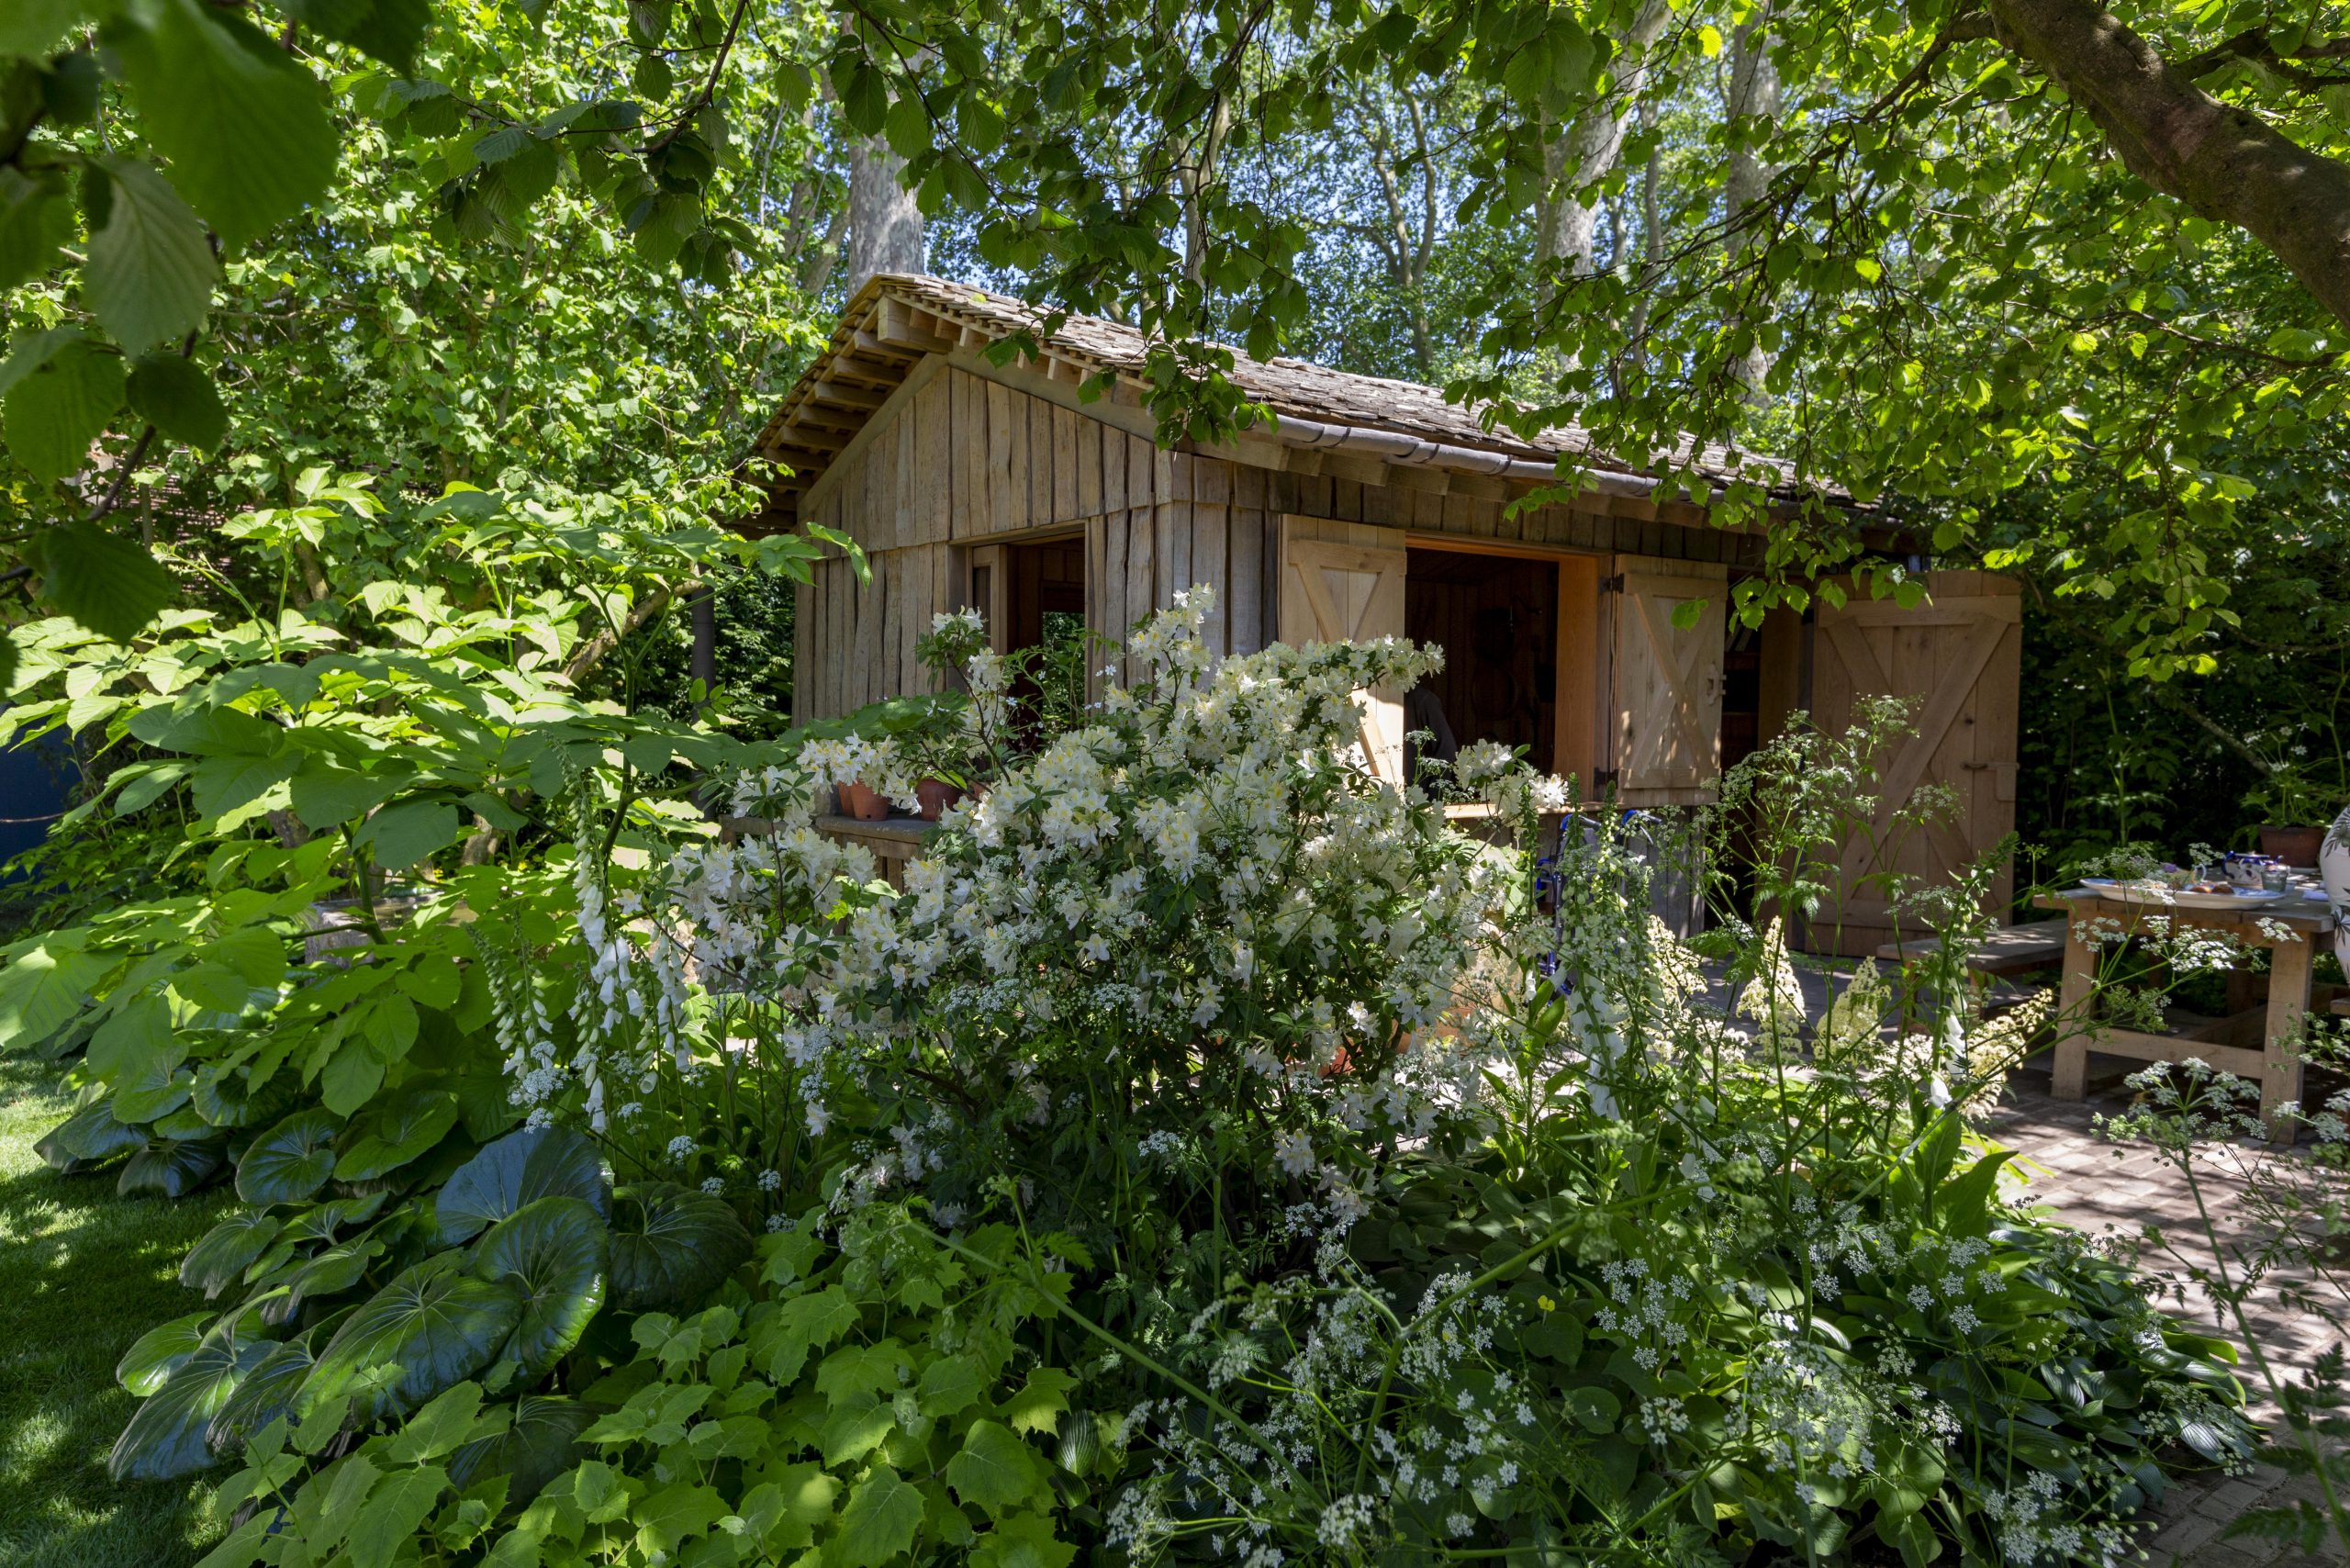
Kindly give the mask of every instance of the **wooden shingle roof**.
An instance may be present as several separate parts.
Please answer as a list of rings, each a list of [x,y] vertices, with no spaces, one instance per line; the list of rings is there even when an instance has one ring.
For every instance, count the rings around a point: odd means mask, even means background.
[[[1035,334],[1039,353],[1026,366],[1051,380],[1075,385],[1108,372],[1135,395],[1147,390],[1144,371],[1149,342],[1138,329],[1094,317],[1069,316],[1056,333],[1043,333],[1043,313],[1017,299],[925,275],[883,274],[870,278],[849,302],[828,344],[788,394],[759,436],[755,452],[792,470],[774,487],[765,526],[787,525],[796,518],[797,501],[924,354],[974,352],[1024,331]],[[1284,357],[1260,362],[1234,351],[1233,384],[1276,416],[1276,438],[1304,447],[1375,442],[1392,460],[1540,482],[1566,457],[1612,492],[1646,494],[1654,480],[1645,468],[1595,450],[1587,432],[1574,425],[1553,428],[1529,439],[1493,426],[1490,411],[1450,402],[1438,387],[1358,375]],[[1695,472],[1718,485],[1753,475],[1753,464],[1765,463],[1786,482],[1785,465],[1709,443],[1695,450]],[[1670,462],[1685,468],[1693,447],[1684,444]]]

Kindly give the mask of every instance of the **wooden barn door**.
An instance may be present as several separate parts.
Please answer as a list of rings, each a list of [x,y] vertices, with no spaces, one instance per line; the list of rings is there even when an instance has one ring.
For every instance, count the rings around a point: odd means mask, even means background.
[[[1889,870],[1930,883],[1942,882],[1995,846],[2014,827],[2020,639],[2020,587],[2010,579],[1972,572],[1936,572],[1928,576],[1929,601],[1906,610],[1889,600],[1852,600],[1841,609],[1818,602],[1813,656],[1813,722],[1830,734],[1849,728],[1862,698],[1885,694],[1909,700],[1911,734],[1891,746],[1879,792],[1875,826],[1884,833],[1896,809],[1922,786],[1946,786],[1955,796],[1955,812],[1880,851],[1856,834],[1843,856],[1841,903],[1822,907],[1810,939],[1815,949],[1865,955],[1896,937],[1897,922],[1881,884],[1863,879]],[[2012,898],[2012,866],[2003,864],[1985,901],[1986,909],[2003,913]],[[1922,935],[1911,915],[1897,932],[1899,940]]]
[[[1323,520],[1285,518],[1279,622],[1281,640],[1292,645],[1404,636],[1407,557],[1404,531]],[[1382,686],[1358,694],[1363,712],[1362,745],[1376,776],[1399,786],[1403,783],[1404,723],[1401,692]]]
[[[1613,608],[1614,759],[1617,797],[1624,805],[1643,807],[1702,803],[1716,797],[1719,774],[1725,617],[1729,590],[1726,567],[1718,565],[1618,555]],[[1703,601],[1692,625],[1676,625],[1674,613],[1695,599]]]

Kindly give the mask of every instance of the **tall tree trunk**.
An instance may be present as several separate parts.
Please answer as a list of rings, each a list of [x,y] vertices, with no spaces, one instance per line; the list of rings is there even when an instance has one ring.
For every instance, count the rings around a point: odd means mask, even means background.
[[[2007,48],[2041,67],[2091,118],[2130,172],[2208,218],[2239,227],[2267,247],[2336,319],[2350,325],[2350,166],[2303,149],[2251,112],[2219,102],[2160,56],[2152,46],[2093,0],[1987,0],[1995,34]]]
[[[1544,201],[1538,212],[1537,261],[1546,289],[1555,263],[1563,262],[1571,274],[1589,273],[1593,261],[1597,208],[1582,202],[1579,193],[1606,176],[1617,165],[1625,138],[1627,108],[1639,99],[1647,70],[1647,54],[1673,14],[1667,0],[1646,0],[1619,45],[1611,67],[1613,84],[1609,95],[1597,101],[1544,146]]]
[[[1203,207],[1205,192],[1216,182],[1222,147],[1229,133],[1231,110],[1228,99],[1219,94],[1199,142],[1192,149],[1195,161],[1178,175],[1182,202],[1185,249],[1184,270],[1186,278],[1195,285],[1203,282],[1207,233]]]
[[[1760,241],[1745,219],[1765,197],[1774,174],[1754,152],[1752,142],[1768,135],[1780,112],[1780,81],[1769,52],[1769,6],[1766,2],[1734,30],[1730,51],[1731,68],[1724,103],[1731,150],[1724,181],[1732,259],[1744,258]],[[1769,400],[1763,387],[1775,356],[1758,344],[1733,368],[1757,403]]]
[[[923,220],[912,193],[903,187],[899,177],[905,165],[880,137],[852,140],[849,150],[850,174],[845,286],[852,297],[876,273],[922,273],[927,268]]]

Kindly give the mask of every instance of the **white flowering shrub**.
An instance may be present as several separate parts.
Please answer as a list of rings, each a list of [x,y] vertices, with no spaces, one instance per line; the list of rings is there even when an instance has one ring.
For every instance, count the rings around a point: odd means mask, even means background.
[[[707,1287],[580,1339],[554,1383],[578,1409],[558,1464],[497,1506],[458,1489],[414,1540],[418,1561],[576,1562],[829,1562],[1349,1563],[1522,1555],[1696,1563],[1753,1554],[2118,1564],[2178,1444],[2226,1463],[2244,1452],[2240,1396],[2219,1347],[2161,1317],[2129,1271],[2009,1206],[2006,1159],[1967,1124],[2030,1042],[2032,1016],[1986,1019],[1948,980],[1856,970],[1814,1008],[1789,923],[1817,913],[1846,817],[1874,822],[1874,731],[1839,741],[1798,732],[1740,778],[1750,904],[1727,898],[1739,839],[1706,820],[1718,929],[1684,942],[1650,908],[1661,827],[1585,811],[1498,747],[1467,747],[1453,775],[1501,830],[1480,838],[1373,774],[1359,749],[1358,693],[1420,679],[1436,655],[1398,641],[1209,655],[1199,590],[1138,629],[1127,650],[1143,677],[1057,734],[1025,712],[974,619],[943,616],[927,648],[962,662],[960,696],[741,755],[720,835],[656,801],[587,795],[567,857],[576,933],[478,933],[488,1024],[518,1115],[598,1139],[623,1186],[629,1278],[653,1255]],[[856,779],[902,800],[916,778],[952,776],[974,787],[891,883],[869,853],[817,827],[837,784]],[[264,1431],[246,1493],[278,1491],[304,1529],[341,1472],[307,1465]],[[691,1271],[722,1210],[766,1232],[754,1264]],[[1893,888],[1963,934],[1974,897]],[[388,1487],[418,1462],[388,1438],[367,1450]]]

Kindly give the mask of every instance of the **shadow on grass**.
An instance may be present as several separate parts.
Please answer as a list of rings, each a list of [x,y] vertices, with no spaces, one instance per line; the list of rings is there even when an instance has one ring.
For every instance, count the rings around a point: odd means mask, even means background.
[[[151,1327],[205,1306],[200,1295],[177,1284],[176,1267],[186,1248],[234,1204],[222,1184],[183,1201],[118,1198],[116,1169],[65,1178],[44,1165],[31,1146],[73,1108],[57,1064],[0,1057],[0,1562],[11,1568],[177,1568],[195,1560],[218,1533],[210,1501],[222,1470],[182,1483],[116,1484],[106,1473],[106,1454],[137,1403],[114,1382],[113,1368],[124,1350]]]

